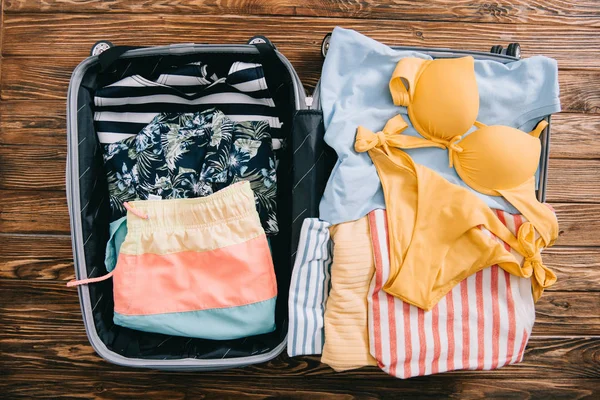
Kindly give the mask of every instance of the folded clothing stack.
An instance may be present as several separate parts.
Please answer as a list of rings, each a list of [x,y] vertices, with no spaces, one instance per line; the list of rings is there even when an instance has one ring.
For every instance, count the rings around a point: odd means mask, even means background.
[[[326,255],[311,250],[310,234],[300,238],[290,294],[302,288],[309,294],[290,296],[289,355],[322,354],[322,361],[338,371],[374,364],[393,376],[405,378],[459,369],[491,369],[521,361],[535,318],[534,303],[557,278],[542,262],[541,249],[554,245],[559,228],[552,208],[536,200],[537,171],[541,150],[539,136],[548,124],[542,118],[560,110],[556,61],[541,56],[504,64],[468,57],[433,59],[428,55],[413,51],[396,51],[356,32],[335,28],[330,42],[320,89],[325,125],[324,141],[336,151],[339,158],[329,178],[320,205],[320,219],[306,219],[303,224],[322,228],[312,236],[330,237]]]

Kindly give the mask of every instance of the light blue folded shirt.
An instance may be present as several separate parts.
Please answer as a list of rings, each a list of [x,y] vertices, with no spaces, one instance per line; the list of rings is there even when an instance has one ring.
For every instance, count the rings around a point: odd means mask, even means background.
[[[402,134],[420,136],[411,125],[405,108],[393,104],[388,84],[397,63],[400,59],[408,57],[431,59],[428,55],[412,51],[397,51],[355,31],[336,27],[332,35],[320,82],[320,99],[323,111],[326,131],[324,140],[338,153],[338,160],[330,176],[320,204],[320,219],[335,224],[359,219],[375,209],[385,208],[383,192],[376,170],[368,154],[354,152],[354,143],[357,127],[361,125],[375,132],[380,131],[388,120],[401,112],[409,126]],[[517,128],[528,132],[545,116],[560,111],[557,62],[551,58],[537,56],[506,64],[489,60],[475,60],[475,71],[480,97],[478,121],[488,125],[500,124]],[[485,201],[488,206],[512,213],[519,212],[502,197],[485,195],[470,189],[448,165],[448,153],[446,149],[425,148],[406,150],[416,163],[429,167],[451,182],[469,189]]]

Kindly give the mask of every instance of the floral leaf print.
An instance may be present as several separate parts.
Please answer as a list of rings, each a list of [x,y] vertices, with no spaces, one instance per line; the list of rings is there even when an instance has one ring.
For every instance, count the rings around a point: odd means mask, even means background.
[[[131,194],[135,193],[135,189],[137,182],[137,169],[131,170],[128,168],[126,163],[122,163],[122,167],[120,172],[116,172],[116,185],[121,192],[125,191]]]
[[[224,152],[220,152],[210,159],[208,160],[206,164],[218,172],[225,171],[229,168],[230,162],[230,158],[229,151]]]
[[[271,139],[271,135],[269,129],[269,125],[267,121],[244,121],[242,122],[237,122],[235,128],[234,135],[236,138],[257,140],[262,141],[266,141]]]
[[[180,128],[181,129],[189,129],[193,128],[198,125],[195,122],[196,114],[186,113],[182,113],[184,114],[177,114],[177,119],[176,123]]]
[[[113,213],[124,214],[126,211],[123,205],[123,203],[127,201],[131,201],[136,199],[135,191],[131,193],[127,188],[119,189],[119,180],[116,172],[111,172],[107,174],[107,180],[109,192],[110,196],[109,197],[111,209]]]
[[[169,198],[169,194],[172,192],[173,186],[170,176],[162,176],[156,175],[153,185],[148,185],[144,187],[148,193],[152,193],[160,196],[164,198]]]
[[[254,139],[266,142],[271,146],[272,146],[271,138],[272,139],[269,128],[269,123],[266,121],[257,121],[253,124],[254,126]]]
[[[265,187],[270,188],[276,184],[276,172],[274,169],[270,168],[264,168],[260,170],[260,174],[262,175],[262,183]]]
[[[259,214],[261,222],[267,234],[274,234],[278,233],[277,221],[276,216],[277,204],[276,200],[277,188],[275,184],[267,188],[262,183],[263,178],[260,171],[255,171],[243,177],[235,176],[232,180],[232,184],[241,181],[249,181],[252,189],[254,193],[257,210]],[[269,219],[272,222],[268,223]]]
[[[276,204],[275,197],[276,199],[276,187],[272,186],[268,188],[262,185],[261,177],[258,173],[244,179],[245,180],[249,180],[255,194],[258,205],[268,211],[274,208]]]
[[[206,182],[217,183],[226,183],[228,173],[230,166],[230,154],[233,126],[233,122],[223,114],[219,112],[213,119],[212,129],[208,132],[211,137],[211,141],[208,146],[205,161],[201,171],[201,176]],[[213,146],[218,142],[213,140],[214,135],[219,136],[218,147]]]
[[[196,174],[181,174],[177,176],[180,181],[180,185],[183,186],[188,187],[190,191],[194,196],[192,197],[204,197],[213,193],[212,187],[209,183],[199,179]]]
[[[136,162],[140,176],[147,180],[151,176],[153,171],[157,168],[157,164],[159,165],[161,164],[162,152],[142,151],[144,152],[136,153],[134,157],[130,159]]]
[[[236,122],[234,130],[234,139],[229,157],[229,174],[228,185],[241,181],[249,181],[255,196],[256,207],[263,227],[267,234],[275,234],[279,231],[277,223],[276,213],[277,205],[276,201],[277,187],[276,169],[272,147],[271,138],[267,123],[259,122]]]
[[[229,157],[229,161],[230,175],[237,176],[241,176],[241,168],[245,166],[249,162],[251,158],[249,152],[245,149],[241,147],[234,147]]]
[[[185,183],[190,175],[196,175],[196,171],[193,169],[186,168],[182,167],[179,167],[177,174],[174,175],[172,179],[173,185],[174,186],[179,186],[183,185],[183,186],[187,185]]]
[[[236,139],[234,143],[235,150],[248,154],[250,159],[254,158],[257,154],[259,149],[261,146],[262,142],[260,141],[249,139]]]
[[[193,132],[185,131],[180,130],[178,127],[174,127],[162,136],[162,144],[165,162],[169,170],[173,171],[177,168],[175,166],[184,154],[191,150],[192,141],[190,138],[193,134]]]
[[[103,147],[104,147],[103,158],[104,162],[106,162],[113,158],[113,157],[118,155],[123,151],[127,151],[128,148],[127,145],[121,142],[115,142],[117,143],[104,144]]]
[[[209,147],[218,148],[224,141],[226,146],[231,140],[233,128],[233,121],[226,117],[223,113],[219,111],[215,111],[212,121],[212,128],[210,134],[210,140]],[[219,151],[216,148],[215,151]]]
[[[218,147],[222,140],[224,131],[222,130],[220,125],[216,126],[214,126],[210,135],[210,139],[209,146],[214,147]]]
[[[218,118],[218,114],[223,114],[214,108],[210,108],[202,112],[193,114],[193,118],[191,122],[192,126],[208,128],[211,127],[216,115]]]
[[[203,169],[209,138],[208,134],[212,131],[214,113],[224,122],[229,121],[222,113],[213,110],[212,114],[207,112],[182,114],[174,113],[166,113],[160,114],[138,134],[122,141],[105,146],[104,163],[109,186],[110,202],[113,221],[126,214],[122,202],[148,198],[149,194],[154,194],[166,199],[205,196],[213,193],[212,185],[204,178],[206,174],[199,176],[199,171]],[[213,176],[225,170],[222,180],[226,181],[229,162],[228,158],[231,142],[223,142],[219,148],[220,153],[213,156],[213,168],[220,167],[220,171],[213,171]],[[230,126],[219,125],[223,136],[231,138],[232,126],[230,121]]]
[[[178,174],[183,174],[187,173],[196,174],[196,170],[189,168],[179,167],[178,172]]]

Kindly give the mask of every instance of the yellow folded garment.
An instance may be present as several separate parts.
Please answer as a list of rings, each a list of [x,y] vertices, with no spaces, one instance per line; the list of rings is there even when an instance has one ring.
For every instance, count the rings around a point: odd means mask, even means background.
[[[370,355],[367,319],[367,295],[370,283],[375,269],[369,230],[368,218],[364,217],[359,220],[336,225],[330,228],[331,237],[333,242],[333,263],[331,269],[331,288],[325,311],[325,340],[321,361],[327,364],[337,371],[342,371],[357,368],[368,365],[376,365],[375,359]]]

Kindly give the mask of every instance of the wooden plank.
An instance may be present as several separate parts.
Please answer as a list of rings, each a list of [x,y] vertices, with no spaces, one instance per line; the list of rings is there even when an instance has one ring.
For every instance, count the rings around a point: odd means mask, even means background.
[[[0,84],[0,96],[2,100],[62,100],[60,115],[64,115],[65,101],[69,81],[72,71],[82,59],[68,58],[57,58],[50,64],[42,63],[39,58],[9,57],[4,59],[2,77]],[[560,70],[559,79],[562,107],[564,111],[583,113],[600,113],[600,69],[596,71]],[[301,62],[302,58],[310,55],[308,49],[294,49],[284,53],[290,58],[302,81],[308,90],[312,91],[321,74],[322,60],[317,59],[312,62]],[[6,122],[11,124],[36,123],[27,120],[18,110],[13,110],[22,116],[18,120]],[[58,111],[51,112],[43,116],[45,121],[50,118]],[[40,105],[36,103],[30,107],[35,111]]]
[[[33,233],[56,234],[69,234],[70,228],[65,196],[64,192],[58,191],[49,191],[41,192],[21,190],[17,191],[9,190],[0,190],[0,196],[3,200],[0,204],[0,232],[7,233]],[[600,204],[568,203],[552,203],[558,214],[560,229],[560,235],[556,244],[562,246],[600,246]]]
[[[600,195],[600,159],[594,159],[581,160],[575,159],[551,159],[548,166],[547,197],[547,202],[587,202],[594,203],[599,201]]]
[[[32,101],[28,100],[18,101],[0,101],[0,144],[49,146],[64,146],[66,149],[66,99],[51,101]]]
[[[2,28],[3,24],[5,7],[4,6],[4,0],[0,0],[0,78],[1,76],[1,57],[2,53],[3,33],[3,29]]]
[[[552,335],[556,336],[571,335],[598,335],[600,332],[600,316],[598,312],[600,309],[600,294],[596,292],[592,293],[584,292],[569,293],[559,292],[545,292],[536,304],[536,319],[533,332],[533,336],[543,336]]]
[[[4,351],[3,365],[9,369],[28,369],[36,371],[43,370],[50,364],[54,370],[67,372],[75,368],[83,370],[90,369],[103,374],[110,371],[125,371],[125,368],[112,365],[99,358],[89,344],[79,315],[68,313],[65,309],[66,305],[62,304],[53,311],[37,304],[32,306],[41,308],[29,320],[23,315],[18,315],[13,323],[12,318],[16,307],[0,305],[0,316],[2,335],[0,343]],[[459,376],[487,378],[515,378],[549,380],[558,376],[573,378],[600,378],[600,364],[597,360],[600,349],[600,337],[580,337],[532,337],[528,343],[523,362],[517,365],[505,367],[495,371],[466,371],[440,376],[450,380]],[[380,370],[374,367],[350,371],[340,375],[321,363],[318,356],[290,358],[283,354],[276,359],[270,362],[248,367],[243,370],[229,370],[216,373],[204,372],[206,379],[221,377],[234,379],[243,374],[246,379],[258,379],[262,376],[276,376],[283,380],[300,376],[321,377],[331,379],[341,378],[350,379],[377,379],[385,376]],[[21,296],[30,295],[25,290]],[[56,333],[48,336],[49,330]],[[41,310],[46,310],[43,316]]]
[[[338,25],[358,30],[386,43],[489,51],[490,46],[497,43],[519,42],[523,49],[523,55],[543,54],[557,59],[563,68],[598,68],[598,54],[600,50],[600,36],[595,28],[583,26],[492,24],[428,22],[408,21],[402,24],[392,20],[380,20],[375,24],[370,21],[345,18],[330,18],[226,16],[215,17],[193,14],[171,15],[109,14],[6,14],[4,24],[4,56],[28,56],[75,57],[82,58],[88,55],[90,47],[97,40],[108,40],[121,45],[148,45],[169,44],[175,41],[182,43],[244,43],[256,33],[256,27],[260,25],[260,32],[269,37],[286,54],[296,49],[313,49],[313,62],[319,59],[320,44],[325,34]]]
[[[570,106],[562,109],[566,111],[573,111],[591,113],[600,113],[600,71],[575,71],[568,73],[565,71],[559,71],[560,100],[562,104],[567,104]],[[587,81],[587,85],[582,83]],[[600,62],[596,65],[600,66]]]
[[[59,100],[63,102],[63,108],[66,108],[66,96],[70,78],[74,68],[83,60],[72,58],[58,58],[50,64],[44,63],[38,58],[19,58],[7,58],[2,67],[3,68],[1,85],[2,95],[2,100],[28,100],[32,99]]]
[[[65,186],[65,179],[66,147],[37,146],[10,146],[0,145],[0,189],[27,190],[64,190]]]
[[[542,257],[545,265],[556,273],[558,280],[556,284],[548,289],[548,293],[554,291],[600,291],[600,248],[592,247],[570,247],[557,246],[544,250]]]
[[[570,204],[559,203],[552,204],[555,209],[558,216],[559,226],[559,237],[555,245],[570,246],[596,246],[600,245],[600,239],[595,238],[594,236],[600,235],[600,205],[596,204]]]
[[[562,112],[553,116],[551,120],[551,135],[550,158],[572,158],[576,159],[595,158],[600,158],[600,147],[597,142],[600,137],[600,115],[583,114],[569,113]],[[563,98],[563,108],[564,106],[564,97]]]
[[[596,398],[600,392],[597,382],[591,379],[566,379],[563,373],[558,373],[550,380],[523,379],[519,376],[507,379],[491,379],[486,377],[490,374],[482,371],[480,376],[466,376],[460,373],[452,373],[405,380],[394,379],[380,372],[366,380],[349,380],[346,373],[324,378],[304,375],[278,380],[277,371],[262,375],[253,374],[247,377],[247,369],[240,369],[234,379],[227,379],[219,372],[177,372],[163,373],[155,371],[129,372],[106,371],[100,375],[95,371],[72,368],[66,371],[55,371],[49,366],[43,373],[24,370],[11,370],[6,379],[0,382],[0,390],[10,398],[34,398],[43,393],[45,397],[54,399],[66,397],[75,398],[130,399],[143,394],[144,399],[244,399],[270,398],[277,399],[320,399],[324,400],[347,399],[394,399],[401,395],[401,399],[421,399],[458,398],[463,400],[489,398],[540,399],[573,399]]]
[[[77,289],[67,288],[64,281],[37,281],[6,279],[0,279],[0,285],[3,289],[0,295],[0,316],[6,339],[43,340],[38,336],[50,329],[56,329],[73,339],[78,338],[82,323]],[[536,320],[534,336],[553,336],[557,337],[594,336],[600,332],[600,315],[596,312],[600,307],[600,297],[597,292],[548,292],[536,303]],[[20,293],[18,300],[11,294]]]
[[[18,279],[55,280],[67,281],[74,278],[73,261],[73,256],[70,236],[62,235],[32,235],[0,234],[0,272],[0,278]]]
[[[178,14],[195,13],[201,15],[220,15],[225,14],[248,15],[307,16],[330,17],[379,18],[404,20],[461,21],[503,23],[567,24],[600,25],[598,15],[600,8],[596,2],[589,0],[584,1],[570,0],[565,1],[551,0],[538,3],[524,0],[504,0],[493,4],[483,0],[467,1],[433,0],[415,6],[414,1],[404,0],[385,1],[377,0],[353,0],[342,2],[315,0],[293,0],[239,1],[227,0],[215,2],[210,0],[172,1],[145,1],[115,0],[108,2],[100,0],[92,0],[81,3],[70,0],[49,1],[45,0],[6,0],[6,13],[24,13],[33,12],[56,13],[163,13]]]
[[[45,192],[29,191],[0,190],[0,232],[5,233],[32,233],[55,234],[70,234],[69,219],[66,200],[65,193],[61,191],[49,191]],[[36,244],[31,243],[32,246]]]

